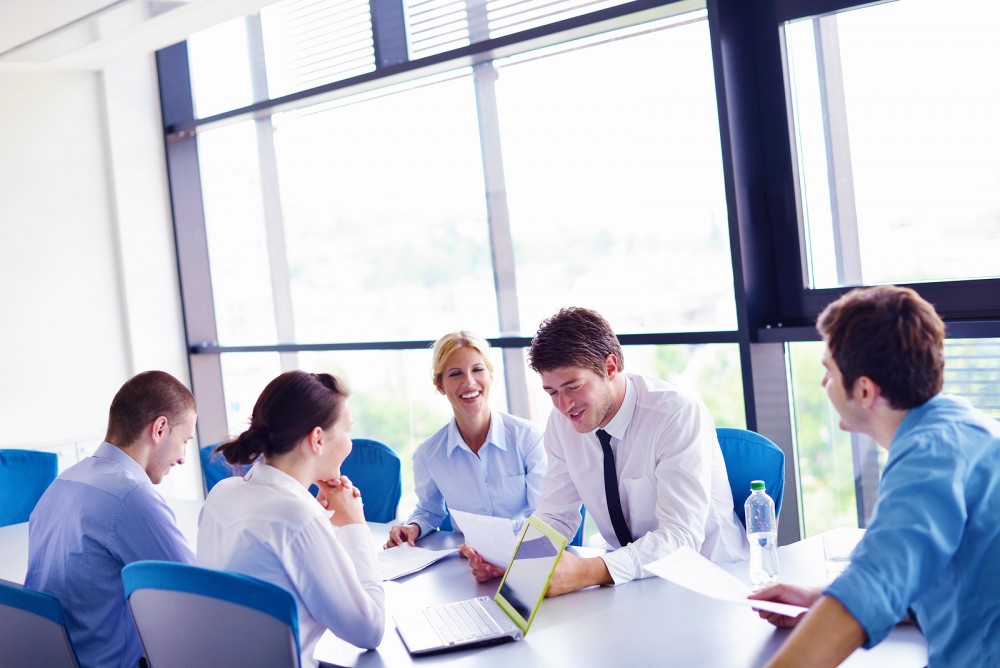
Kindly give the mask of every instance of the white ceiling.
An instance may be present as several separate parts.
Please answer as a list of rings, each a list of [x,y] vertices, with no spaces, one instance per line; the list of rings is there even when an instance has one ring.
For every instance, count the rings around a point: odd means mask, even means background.
[[[186,39],[190,34],[234,18],[254,13],[275,0],[0,0],[0,70],[97,70],[120,60],[151,52]]]

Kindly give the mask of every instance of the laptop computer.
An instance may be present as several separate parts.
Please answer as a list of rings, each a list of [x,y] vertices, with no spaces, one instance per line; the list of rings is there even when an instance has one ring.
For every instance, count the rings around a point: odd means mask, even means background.
[[[397,630],[409,652],[414,655],[520,640],[526,634],[541,604],[555,568],[568,540],[536,516],[530,516],[524,527],[516,549],[493,598],[486,596],[406,611],[394,616]]]

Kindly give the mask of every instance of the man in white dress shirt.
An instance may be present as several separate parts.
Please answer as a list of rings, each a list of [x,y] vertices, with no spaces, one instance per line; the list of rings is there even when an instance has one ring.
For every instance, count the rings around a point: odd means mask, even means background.
[[[536,514],[566,536],[573,536],[579,526],[581,502],[585,505],[612,551],[599,557],[583,558],[567,553],[562,556],[547,593],[550,597],[594,585],[619,584],[647,576],[642,567],[686,545],[715,561],[734,561],[748,558],[748,548],[742,527],[735,513],[726,471],[711,415],[699,399],[659,379],[625,373],[621,345],[607,321],[595,311],[576,307],[563,309],[540,325],[529,352],[529,365],[540,374],[545,391],[552,397],[553,407],[544,436],[549,465]],[[502,571],[485,561],[470,547],[464,549],[476,578],[481,581],[502,575]],[[612,454],[606,479],[603,438]]]

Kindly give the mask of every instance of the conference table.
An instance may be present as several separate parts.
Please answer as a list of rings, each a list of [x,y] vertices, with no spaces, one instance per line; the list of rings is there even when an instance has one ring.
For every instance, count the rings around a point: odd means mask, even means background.
[[[327,632],[317,646],[315,657],[325,666],[369,668],[409,666],[459,668],[554,666],[594,667],[643,666],[678,666],[736,668],[762,666],[776,651],[791,632],[773,628],[747,606],[713,600],[654,576],[615,587],[596,587],[544,600],[528,633],[521,641],[419,657],[409,656],[392,622],[393,611],[480,596],[493,596],[498,582],[479,584],[471,576],[466,559],[456,555],[442,560],[414,574],[385,583],[389,615],[383,640],[376,650],[360,650]],[[854,668],[921,668],[927,664],[927,647],[922,635],[914,626],[900,625],[876,649],[855,651],[843,665]],[[813,537],[779,549],[782,581],[819,587],[827,581],[821,537]],[[0,528],[0,579],[22,583],[27,569],[27,523]],[[170,501],[182,532],[195,546],[198,514],[202,501]],[[417,544],[434,550],[457,546],[463,541],[460,533],[435,532]],[[376,545],[384,544],[390,525],[370,523]],[[748,583],[747,563],[724,564],[726,570]],[[601,552],[594,548],[569,548],[581,556],[593,556]]]
[[[775,629],[748,607],[711,599],[654,576],[615,587],[595,587],[544,600],[526,637],[516,642],[411,658],[396,631],[390,615],[396,610],[495,594],[498,582],[476,584],[463,557],[456,556],[444,559],[415,574],[385,583],[389,616],[382,644],[374,651],[360,650],[328,633],[320,640],[315,656],[323,665],[364,668],[410,666],[458,668],[560,666],[615,668],[619,666],[677,666],[735,668],[762,666],[779,648],[791,631]],[[842,665],[857,668],[921,668],[927,664],[927,647],[921,632],[911,625],[900,625],[876,649],[855,651]],[[821,587],[827,580],[822,538],[814,537],[778,549],[783,581]],[[459,546],[462,534],[439,532],[426,537],[417,545],[434,549]],[[745,582],[749,582],[747,562],[723,565],[725,569]],[[384,545],[389,525],[370,524],[375,541]],[[582,556],[595,556],[602,551],[592,548],[568,548]]]

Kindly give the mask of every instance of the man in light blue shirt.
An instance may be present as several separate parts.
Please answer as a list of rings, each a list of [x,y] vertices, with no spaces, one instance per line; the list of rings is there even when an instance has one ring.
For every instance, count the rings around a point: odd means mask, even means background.
[[[29,519],[29,561],[25,588],[54,595],[62,604],[69,635],[82,668],[131,668],[139,664],[143,652],[124,598],[121,570],[127,563],[149,559],[194,563],[194,554],[177,527],[174,514],[153,486],[161,482],[172,466],[183,463],[186,445],[194,436],[196,405],[191,392],[172,376],[161,371],[147,371],[127,381],[117,393],[110,408],[107,435],[94,454],[63,472],[44,493]]]
[[[873,517],[845,572],[823,592],[782,585],[764,590],[752,597],[812,606],[802,620],[761,612],[774,625],[798,627],[769,666],[836,666],[858,647],[876,646],[911,610],[928,641],[929,666],[1000,666],[1000,431],[1000,424],[972,408],[962,400],[942,395],[944,325],[931,306],[910,289],[884,286],[851,291],[822,312],[817,325],[826,343],[824,388],[841,418],[841,429],[867,434],[890,451]]]

